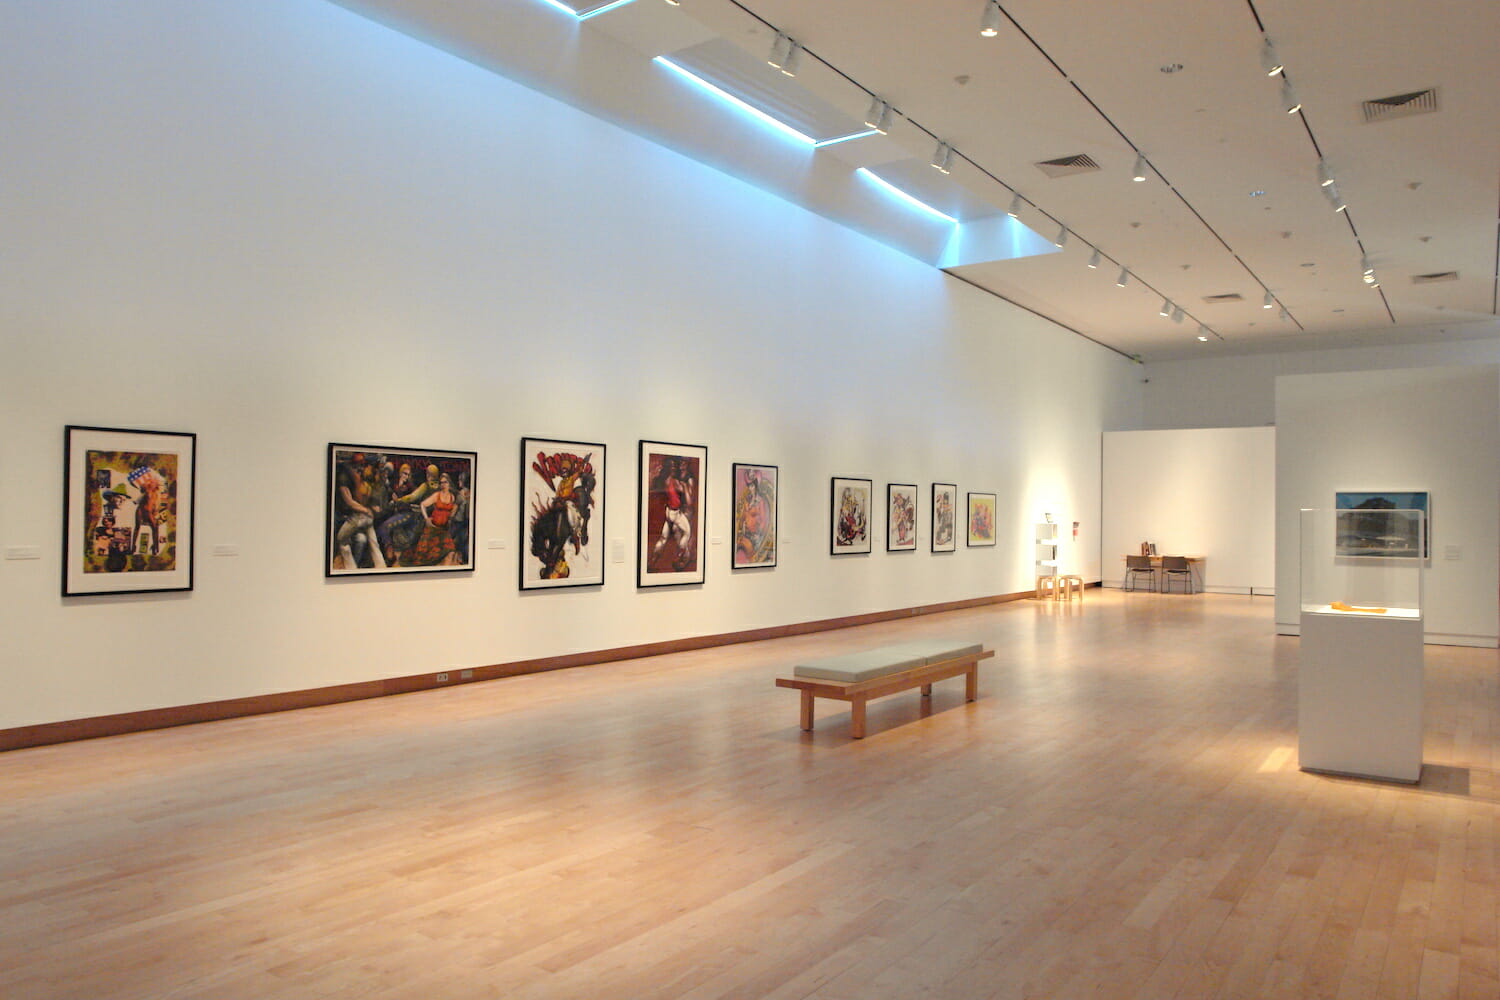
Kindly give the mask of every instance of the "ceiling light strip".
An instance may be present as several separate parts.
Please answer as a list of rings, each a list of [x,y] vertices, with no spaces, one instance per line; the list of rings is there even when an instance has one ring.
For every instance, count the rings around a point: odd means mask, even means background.
[[[783,134],[809,146],[818,145],[814,139],[702,78],[664,56],[657,56],[653,60],[726,103],[748,114],[757,120],[774,128]]]
[[[865,167],[858,167],[856,173],[863,176],[872,181],[879,187],[899,199],[933,216],[946,221],[951,224],[958,225],[959,220],[931,206],[908,193],[893,185]]]

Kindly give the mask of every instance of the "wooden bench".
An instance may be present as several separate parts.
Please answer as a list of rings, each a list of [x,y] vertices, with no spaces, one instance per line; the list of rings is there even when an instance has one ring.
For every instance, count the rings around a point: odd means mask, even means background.
[[[922,697],[929,697],[933,682],[961,675],[966,676],[966,701],[977,700],[978,662],[995,655],[978,643],[954,642],[950,640],[919,640],[813,661],[794,667],[794,677],[776,679],[776,686],[798,690],[800,694],[800,724],[803,731],[814,729],[814,699],[821,697],[849,702],[851,706],[851,738],[862,739],[866,731],[866,704],[870,700],[920,686]]]

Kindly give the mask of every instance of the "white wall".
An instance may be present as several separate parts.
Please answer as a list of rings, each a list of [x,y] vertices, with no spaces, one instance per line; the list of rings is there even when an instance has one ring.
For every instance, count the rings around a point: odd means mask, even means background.
[[[1174,428],[1264,426],[1275,421],[1275,379],[1281,375],[1441,366],[1455,366],[1500,363],[1500,320],[1431,330],[1431,341],[1418,344],[1352,347],[1342,349],[1261,354],[1213,359],[1150,363],[1141,370],[1145,382],[1143,428]],[[1369,337],[1381,337],[1383,331],[1368,331]],[[1461,334],[1470,339],[1451,339]]]
[[[1494,646],[1500,629],[1500,465],[1500,366],[1480,366],[1285,376],[1276,380],[1277,625],[1279,630],[1294,635],[1299,613],[1299,509],[1331,507],[1337,491],[1429,491],[1431,559],[1424,580],[1427,641]],[[1448,558],[1448,547],[1456,547],[1458,558]]]
[[[205,5],[191,0],[12,0],[0,12],[0,133],[6,136],[5,184],[0,184],[0,318],[6,361],[0,373],[0,546],[40,546],[40,561],[0,561],[0,604],[9,628],[0,658],[0,728],[364,680],[1017,591],[1033,583],[1032,520],[1053,503],[1094,531],[1100,502],[1100,429],[1138,420],[1138,369],[1116,355],[803,210],[320,0]],[[708,445],[710,535],[726,533],[728,465],[737,459],[781,465],[783,545],[779,569],[731,575],[724,545],[711,547],[705,586],[639,593],[631,564],[610,565],[602,589],[517,593],[518,439],[526,434],[606,442],[610,449],[608,534],[631,552],[637,438]],[[198,432],[197,589],[186,594],[60,599],[61,446],[66,423]],[[477,450],[476,571],[457,575],[324,580],[325,449],[328,441]],[[1001,540],[996,548],[832,558],[825,553],[829,475],[926,484],[935,479],[1000,494]],[[1041,371],[1069,371],[1071,406],[1061,409]],[[215,545],[238,545],[237,557],[211,557]]]
[[[1119,586],[1123,576],[1123,555],[1138,552],[1141,541],[1154,541],[1160,554],[1204,555],[1202,585],[1209,591],[1227,593],[1270,593],[1274,587],[1274,537],[1275,429],[1259,427],[1105,432],[1103,446],[1103,518],[1101,560],[1106,585]]]

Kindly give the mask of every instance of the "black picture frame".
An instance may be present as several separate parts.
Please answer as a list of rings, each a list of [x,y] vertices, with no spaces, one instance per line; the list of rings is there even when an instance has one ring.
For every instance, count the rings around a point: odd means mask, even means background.
[[[518,586],[520,590],[547,590],[604,585],[605,580],[608,497],[607,488],[607,449],[606,444],[530,436],[521,438],[519,471]]]
[[[477,452],[343,443],[330,443],[327,448],[324,569],[326,577],[390,576],[471,571],[475,568],[475,517],[477,494]]]
[[[958,488],[956,484],[933,482],[931,489],[930,518],[931,522],[930,550],[935,553],[948,553],[955,552],[957,548]]]
[[[969,492],[967,496],[966,513],[966,543],[968,547],[988,547],[996,545],[997,493]]]
[[[871,551],[873,492],[873,481],[867,478],[831,476],[829,525],[830,554],[836,556],[866,554]]]
[[[637,588],[680,586],[704,583],[706,573],[706,475],[708,467],[708,447],[640,439],[638,457]]]
[[[917,549],[918,488],[916,484],[888,483],[886,511],[886,550],[890,552],[913,551]]]
[[[776,568],[779,549],[779,469],[775,465],[736,462],[731,465],[731,570]]]

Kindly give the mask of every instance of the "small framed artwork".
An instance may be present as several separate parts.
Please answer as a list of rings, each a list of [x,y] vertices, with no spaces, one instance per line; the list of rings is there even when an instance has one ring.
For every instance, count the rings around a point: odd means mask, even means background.
[[[996,545],[996,494],[969,492],[967,496],[967,545],[971,547]]]
[[[931,517],[932,519],[931,552],[952,552],[956,550],[956,512],[957,488],[955,484],[932,483]]]
[[[639,444],[638,495],[638,588],[703,583],[705,576],[704,546],[706,535],[702,514],[705,508],[704,482],[707,458],[707,447],[641,440]]]
[[[602,444],[527,437],[521,440],[520,555],[520,590],[603,585],[604,580],[605,496],[606,446]]]
[[[831,554],[838,555],[869,553],[871,549],[870,524],[872,481],[868,479],[834,477],[831,481],[831,513],[830,526]]]
[[[1336,556],[1354,558],[1430,558],[1429,494],[1424,491],[1384,491],[1380,492],[1337,492],[1335,506]]]
[[[476,453],[333,443],[328,446],[328,484],[325,559],[325,576],[385,575],[473,570],[475,564],[472,525],[475,500]]]
[[[732,569],[770,568],[777,566],[778,466],[741,463],[732,463],[733,506],[732,511]]]
[[[195,463],[195,433],[116,429],[71,425],[65,428],[65,489],[62,595],[70,596],[193,590]]]
[[[917,514],[917,486],[913,484],[894,484],[888,484],[887,527],[887,551],[914,551],[917,546],[916,530]]]

